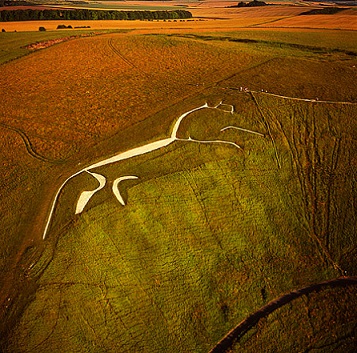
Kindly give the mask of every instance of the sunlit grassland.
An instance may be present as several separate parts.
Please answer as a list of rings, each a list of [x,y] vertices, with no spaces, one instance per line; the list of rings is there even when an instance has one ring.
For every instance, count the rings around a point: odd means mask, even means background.
[[[7,335],[1,347],[10,352],[86,351],[139,352],[206,352],[235,325],[270,300],[299,287],[336,277],[344,270],[349,275],[356,275],[355,223],[356,105],[296,101],[272,96],[263,92],[250,94],[239,90],[241,86],[295,97],[355,102],[355,58],[337,51],[330,58],[320,52],[266,43],[247,43],[168,36],[131,36],[113,34],[67,42],[2,65],[1,84],[12,94],[4,95],[1,108],[1,122],[23,130],[32,142],[34,150],[52,160],[45,162],[31,157],[19,133],[2,128],[2,211],[4,228],[1,235],[2,273],[6,273],[10,257],[17,266],[12,280],[15,284],[5,298],[5,319],[0,329]],[[329,296],[321,293],[300,300],[265,321],[243,343],[245,352],[272,351],[274,346],[290,348],[292,326],[302,351],[308,342],[324,343],[323,330],[332,328],[337,340],[344,340],[356,320],[354,292],[332,290]],[[92,198],[83,214],[74,215],[75,205],[81,191],[95,188],[97,183],[84,173],[68,183],[60,197],[46,242],[40,241],[52,197],[64,179],[84,166],[114,154],[170,135],[173,122],[180,114],[206,102],[212,107],[221,101],[234,106],[234,115],[222,110],[205,109],[188,116],[178,133],[181,138],[234,141],[243,148],[178,141],[159,151],[94,170],[108,177],[108,186]],[[140,179],[123,182],[120,188],[127,205],[121,207],[110,189],[112,180],[125,175],[136,175]],[[259,39],[317,46],[317,36],[311,41],[283,35],[276,40],[274,32],[264,32]],[[230,124],[261,133],[265,136],[235,130],[219,131]],[[321,329],[300,329],[299,318]],[[342,315],[334,304],[339,298],[346,313]],[[316,322],[306,318],[305,311],[316,312]],[[326,47],[341,48],[339,43],[333,44],[325,37]],[[344,49],[350,46],[341,40]]]
[[[332,30],[326,33],[326,31],[315,29],[296,29],[292,28],[276,29],[253,28],[248,29],[242,29],[238,31],[228,32],[211,32],[207,31],[204,35],[206,36],[219,37],[227,37],[233,39],[247,39],[260,41],[264,42],[265,41],[275,46],[287,44],[297,44],[312,47],[316,47],[328,49],[338,49],[356,51],[357,35],[354,31]]]
[[[266,302],[294,288],[338,276],[330,261],[313,237],[315,230],[311,220],[312,205],[307,204],[300,178],[307,183],[304,172],[295,168],[296,161],[275,121],[269,119],[281,166],[277,165],[275,148],[268,136],[264,137],[229,131],[227,138],[242,144],[244,151],[225,146],[209,146],[178,142],[164,151],[98,170],[111,180],[121,175],[138,175],[140,179],[123,186],[127,203],[125,207],[120,206],[108,190],[91,203],[87,212],[61,224],[61,220],[74,198],[64,195],[48,246],[53,248],[27,274],[43,273],[37,284],[37,297],[26,310],[14,335],[13,348],[25,344],[30,352],[36,347],[45,351],[66,346],[70,350],[80,349],[93,350],[189,351],[206,352],[233,326]],[[181,136],[218,138],[221,125],[234,124],[267,134],[266,128],[253,101],[247,95],[237,96],[233,94],[223,97],[236,105],[237,114],[209,111],[194,114],[180,132]],[[338,246],[329,247],[334,260],[354,271],[353,258],[343,237],[352,230],[330,233]],[[293,129],[292,116],[297,119],[296,124],[311,126],[311,121],[300,120],[300,114],[282,109],[280,116],[286,135],[292,136],[288,129]],[[311,103],[300,103],[298,112],[309,111],[309,118],[320,116],[319,108],[311,110]],[[301,141],[295,130],[298,155],[309,153],[310,146]],[[328,154],[332,143],[326,135],[326,142],[319,147],[320,154]],[[348,202],[346,195],[336,195],[335,202]],[[327,162],[320,165],[320,175],[330,167]],[[301,334],[302,345],[307,339],[304,330]],[[304,314],[298,306],[293,315]],[[323,185],[315,189],[323,195]],[[309,332],[310,336],[318,339],[317,333]],[[343,135],[346,129],[336,126]],[[338,332],[343,332],[340,322]],[[284,320],[290,320],[284,313]]]
[[[339,29],[349,30],[354,31],[357,29],[356,24],[356,17],[357,13],[354,8],[332,15],[306,15],[290,17],[283,18],[276,21],[272,21],[258,26],[263,26],[267,28],[304,28]]]

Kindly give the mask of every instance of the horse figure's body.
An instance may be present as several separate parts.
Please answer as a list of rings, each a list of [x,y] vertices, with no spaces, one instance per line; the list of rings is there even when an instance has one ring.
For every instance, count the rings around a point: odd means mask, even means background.
[[[152,142],[117,154],[109,158],[86,167],[73,174],[64,181],[58,190],[54,198],[43,235],[44,240],[48,232],[52,217],[60,192],[69,180],[82,173],[86,172],[95,178],[99,182],[99,186],[94,190],[82,192],[77,202],[75,214],[78,214],[82,212],[92,196],[106,185],[106,177],[100,174],[90,171],[96,168],[110,164],[151,152],[167,146],[176,141],[186,141],[191,142],[211,144],[215,143],[231,145],[239,149],[241,148],[239,145],[233,142],[221,140],[210,140],[212,141],[196,140],[191,138],[183,139],[178,138],[177,135],[180,125],[185,117],[194,112],[205,108],[212,109],[219,109],[220,106],[226,106],[230,108],[229,111],[222,109],[222,111],[233,114],[235,108],[231,105],[227,105],[220,102],[217,106],[209,107],[207,103],[191,110],[181,115],[175,123],[170,137]],[[125,204],[118,188],[118,185],[121,181],[131,179],[136,179],[139,177],[131,175],[133,176],[123,176],[114,180],[112,187],[112,191],[120,203],[124,206]],[[256,132],[232,126],[227,126],[220,131],[222,131],[230,128],[234,128],[254,133]]]

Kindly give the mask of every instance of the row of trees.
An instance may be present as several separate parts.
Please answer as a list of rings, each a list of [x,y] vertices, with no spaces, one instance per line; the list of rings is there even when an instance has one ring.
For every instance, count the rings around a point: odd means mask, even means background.
[[[265,6],[267,5],[264,1],[254,0],[250,2],[244,2],[242,1],[240,2],[236,5],[230,7],[254,7]]]
[[[0,22],[15,21],[48,20],[133,20],[176,19],[192,18],[192,14],[188,11],[184,10],[164,11],[138,11],[92,10],[86,9],[64,10],[6,10],[0,11]]]

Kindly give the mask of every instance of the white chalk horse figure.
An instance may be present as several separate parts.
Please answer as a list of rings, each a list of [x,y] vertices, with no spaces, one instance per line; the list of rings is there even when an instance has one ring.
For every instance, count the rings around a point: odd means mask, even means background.
[[[45,239],[47,234],[60,192],[68,181],[78,175],[84,172],[88,173],[98,181],[99,185],[96,189],[88,191],[83,191],[80,195],[76,207],[75,214],[80,214],[84,209],[94,194],[103,189],[106,184],[106,177],[100,174],[90,171],[96,168],[123,160],[131,158],[157,150],[161,148],[169,145],[175,141],[185,141],[197,143],[212,144],[224,144],[233,146],[238,149],[242,148],[239,145],[233,142],[221,140],[208,140],[210,141],[192,139],[191,137],[184,139],[178,138],[177,135],[180,125],[185,117],[194,112],[203,109],[219,109],[224,112],[232,114],[234,113],[234,108],[232,105],[224,104],[221,101],[218,105],[210,107],[207,103],[182,114],[175,123],[170,137],[152,142],[117,154],[111,157],[86,167],[73,174],[64,181],[58,190],[54,198],[47,221],[43,235],[43,239]],[[138,179],[138,177],[133,175],[119,177],[114,180],[112,187],[113,193],[119,202],[124,206],[125,204],[124,200],[119,191],[118,185],[121,181],[133,179]],[[265,135],[250,130],[234,126],[227,126],[220,130],[223,131],[232,128],[264,136]],[[228,108],[223,109],[224,106]]]

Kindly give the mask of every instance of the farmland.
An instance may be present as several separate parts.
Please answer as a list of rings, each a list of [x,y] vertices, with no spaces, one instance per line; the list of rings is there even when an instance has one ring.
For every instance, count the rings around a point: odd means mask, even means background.
[[[300,15],[307,6],[270,6],[266,8],[237,10],[208,3],[205,7],[186,5],[195,17],[190,22],[100,21],[45,21],[1,23],[6,32],[0,34],[0,85],[2,94],[0,107],[1,151],[0,212],[2,216],[0,232],[0,351],[11,352],[210,352],[228,332],[262,308],[298,289],[316,285],[319,290],[310,290],[256,322],[228,348],[235,352],[286,352],[293,351],[352,352],[356,344],[357,311],[356,193],[357,39],[354,9],[330,15]],[[187,113],[171,143],[147,153],[101,165],[101,161],[171,137],[175,121]],[[98,188],[98,182],[89,172],[104,176],[107,184],[89,199],[82,212],[75,214],[80,193]],[[41,50],[28,50],[28,44],[59,39],[66,39]],[[56,30],[57,24],[90,25],[91,30]],[[343,276],[350,282],[338,286],[317,284]],[[113,194],[112,184],[117,185],[125,206]],[[50,219],[49,213],[57,192],[59,196]],[[120,177],[134,177],[114,184]],[[42,24],[48,31],[37,32]]]

